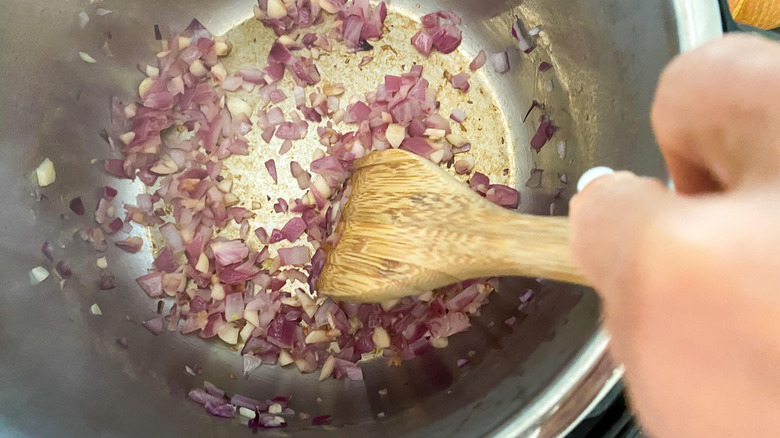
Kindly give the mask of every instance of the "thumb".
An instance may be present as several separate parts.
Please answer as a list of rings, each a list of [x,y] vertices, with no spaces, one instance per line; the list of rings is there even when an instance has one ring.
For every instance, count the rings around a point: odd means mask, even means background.
[[[624,171],[601,177],[590,183],[583,191],[572,198],[570,205],[570,220],[572,227],[572,238],[571,245],[574,259],[588,281],[601,293],[620,290],[623,282],[635,280],[637,262],[642,253],[643,242],[665,212],[676,210],[679,202],[659,180],[639,176]]]

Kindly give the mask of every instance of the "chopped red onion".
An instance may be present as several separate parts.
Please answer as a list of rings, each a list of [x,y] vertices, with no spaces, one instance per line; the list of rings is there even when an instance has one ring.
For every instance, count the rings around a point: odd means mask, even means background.
[[[468,317],[484,304],[491,289],[484,279],[435,291],[429,301],[409,296],[387,311],[377,305],[327,304],[326,310],[299,288],[300,308],[283,303],[290,295],[281,289],[286,285],[306,282],[312,292],[325,262],[324,244],[336,244],[339,236],[333,234],[351,190],[347,182],[353,160],[371,151],[400,145],[438,162],[469,148],[466,141],[444,151],[425,140],[451,134],[451,123],[440,115],[435,91],[422,76],[423,65],[414,65],[402,76],[389,75],[374,91],[348,102],[339,87],[310,94],[308,103],[304,88],[321,80],[313,59],[331,48],[327,36],[313,33],[296,42],[297,30],[321,23],[320,8],[339,15],[330,37],[342,40],[353,51],[372,47],[365,39],[381,37],[387,9],[382,1],[374,8],[365,0],[345,4],[340,0],[285,2],[260,0],[258,17],[278,35],[292,35],[272,44],[265,69],[245,68],[230,75],[218,61],[229,49],[229,43],[213,36],[198,22],[168,41],[170,52],[159,55],[156,73],[140,86],[141,103],[128,105],[112,100],[112,142],[127,132],[122,158],[103,163],[107,172],[119,178],[137,177],[157,191],[137,197],[136,206],[127,205],[124,221],[159,227],[167,243],[154,260],[155,270],[137,280],[144,292],[157,298],[167,294],[177,300],[167,316],[145,322],[144,327],[177,330],[207,338],[219,336],[228,341],[241,339],[245,375],[262,363],[293,363],[303,372],[314,372],[329,356],[333,378],[363,379],[362,371],[356,362],[379,347],[392,362],[413,358],[432,347],[429,337],[457,333],[469,327]],[[318,175],[315,179],[294,160],[289,169],[301,189],[311,191],[301,199],[275,201],[274,211],[300,214],[270,234],[260,227],[254,232],[262,245],[306,237],[316,249],[312,257],[308,245],[277,249],[277,258],[266,245],[259,252],[251,251],[246,242],[252,212],[232,192],[222,173],[222,161],[232,155],[250,153],[245,134],[256,128],[266,142],[281,137],[280,155],[291,150],[293,140],[307,136],[308,122],[319,123],[330,116],[328,123],[315,129],[326,153],[312,162],[310,170]],[[425,18],[423,35],[441,52],[456,51],[461,38],[458,16],[444,11]],[[290,94],[282,80],[288,70],[296,84],[293,93],[298,111],[288,113],[288,121],[279,106],[257,112],[257,128],[249,120],[255,109],[228,91],[258,87],[262,102],[280,101]],[[222,392],[206,385],[207,392],[192,392],[190,397],[203,404],[211,415],[234,416],[239,397],[228,403]],[[338,354],[325,350],[330,342],[307,344],[301,321],[324,332],[341,330],[342,337],[324,335],[339,345]],[[269,407],[250,400],[243,408],[256,410],[257,427],[278,427],[285,424],[282,418],[259,412]],[[474,173],[471,187],[501,203],[507,203],[503,191]],[[106,246],[101,229],[86,229],[80,234],[97,248]],[[233,220],[239,225],[240,239],[230,242],[216,236]],[[193,133],[192,139],[169,143],[166,133],[181,126]],[[128,252],[141,251],[142,238],[129,238],[115,244]],[[358,123],[351,132],[339,133],[332,123],[342,121]],[[468,73],[453,76],[453,86],[467,90]],[[265,162],[269,175],[277,182],[275,161]],[[107,201],[102,208],[105,222],[113,218]],[[365,328],[348,334],[355,323]],[[372,339],[381,329],[387,336]],[[365,56],[361,62],[363,66],[373,57]],[[289,414],[285,402],[280,414]],[[309,52],[296,52],[305,46]]]
[[[109,201],[113,200],[117,195],[118,191],[112,187],[108,186],[104,186],[103,191],[103,198]]]
[[[115,288],[115,278],[113,275],[107,274],[105,275],[101,275],[99,282],[99,289],[102,290],[110,290]]]
[[[532,41],[526,37],[527,33],[521,21],[518,18],[513,24],[511,30],[512,35],[518,42],[518,46],[521,51],[527,54],[531,52],[535,47]]]
[[[468,364],[470,362],[466,359],[460,358],[462,359],[458,359],[456,364],[458,368],[462,368]]]
[[[230,398],[230,403],[236,406],[245,408],[253,410],[256,409],[263,410],[267,410],[268,404],[259,402],[260,401],[244,396],[240,394],[235,394]]]
[[[552,67],[552,65],[550,63],[546,62],[542,62],[539,66],[538,68],[540,72],[545,72],[551,69]]]
[[[273,89],[269,94],[269,98],[272,103],[279,103],[285,100],[286,100],[287,96],[284,93],[284,92],[278,89]]]
[[[301,235],[306,228],[306,223],[300,218],[296,217],[291,219],[285,224],[281,230],[281,234],[291,243],[295,242]]]
[[[139,252],[143,245],[143,239],[140,237],[128,237],[127,239],[120,241],[115,242],[115,245],[121,249],[129,253],[135,253]]]
[[[269,243],[276,243],[281,241],[284,240],[284,237],[279,229],[273,229],[271,235],[269,239]]]
[[[240,262],[248,256],[249,250],[247,246],[240,240],[231,240],[229,241],[216,241],[211,243],[211,248],[214,254],[215,259],[220,265],[225,266]]]
[[[268,242],[268,235],[265,229],[261,227],[260,227],[255,230],[255,234],[260,242],[263,244],[267,244]]]
[[[297,247],[285,248],[280,248],[278,251],[280,262],[282,266],[299,265],[304,265],[310,262],[311,260],[308,248],[304,246],[295,246]]]
[[[455,108],[452,112],[450,116],[450,118],[458,123],[463,123],[467,116],[465,112],[459,108]]]
[[[545,116],[540,117],[540,124],[530,144],[533,149],[539,152],[544,145],[550,140],[558,128]]]
[[[288,139],[289,140],[284,140],[281,146],[280,145],[279,154],[283,155],[290,151],[293,145],[292,143],[293,142]]]
[[[163,326],[163,317],[158,316],[149,319],[143,322],[142,323],[143,327],[156,336],[162,332]]]
[[[82,197],[76,197],[71,200],[69,204],[69,208],[77,215],[82,217],[85,213],[85,207],[81,198]]]
[[[434,12],[435,13],[430,13],[423,16],[420,20],[424,28],[434,28],[438,27],[439,19],[438,14]]]
[[[194,389],[189,391],[188,398],[204,406],[208,403],[212,403],[216,404],[220,403],[224,403],[224,397],[210,394],[202,390],[198,389]]]
[[[471,71],[476,71],[480,69],[485,63],[487,59],[487,57],[484,50],[480,50],[476,57],[473,59],[469,66],[469,67]]]
[[[286,421],[282,417],[266,413],[257,413],[256,417],[249,421],[249,426],[256,428],[261,427],[270,429],[275,428],[286,427]]]
[[[158,272],[154,272],[137,278],[136,281],[141,287],[149,296],[153,298],[157,298],[163,295],[163,286],[162,282],[163,274]]]
[[[433,45],[433,40],[431,36],[424,30],[420,30],[411,38],[411,42],[414,47],[421,53],[426,56],[426,57],[430,55]]]
[[[368,119],[371,112],[371,108],[360,100],[353,105],[350,108],[344,120],[345,122],[352,123],[360,123]]]
[[[205,406],[206,411],[211,415],[219,417],[228,418],[233,418],[235,415],[235,407],[230,404],[224,402],[216,403],[211,402],[207,402]]]
[[[225,394],[225,391],[217,387],[212,383],[208,381],[204,381],[204,390],[209,394],[216,397],[224,398]]]
[[[460,44],[462,37],[461,31],[454,25],[442,25],[431,35],[433,46],[437,48],[441,52],[446,54],[455,51]]]
[[[227,295],[225,299],[225,318],[228,322],[235,321],[243,318],[244,312],[244,301],[242,293],[233,293]]]
[[[275,183],[279,182],[278,181],[277,172],[275,163],[276,162],[272,159],[265,162],[265,166],[269,174]]]
[[[53,251],[53,247],[47,240],[42,246],[41,250],[44,255],[49,261],[53,261],[54,260]]]
[[[490,201],[500,206],[508,208],[517,208],[519,201],[519,193],[517,190],[507,186],[498,184],[493,184],[488,187],[486,194],[486,198]]]
[[[56,265],[57,272],[58,272],[61,278],[66,279],[71,278],[72,274],[72,271],[66,261],[59,261]]]
[[[153,262],[154,265],[158,270],[171,273],[176,271],[179,267],[178,261],[169,246],[167,246],[162,249]]]
[[[112,234],[117,232],[123,228],[124,226],[124,221],[120,218],[114,218],[106,227],[107,231]]]
[[[358,66],[360,68],[361,68],[370,63],[374,58],[371,56],[364,56]]]
[[[504,73],[509,71],[510,67],[509,58],[507,52],[503,50],[503,52],[492,53],[488,55],[488,60],[496,73]]]
[[[462,72],[456,75],[455,75],[450,78],[450,82],[454,88],[464,92],[468,91],[470,87],[469,81],[470,75],[464,72]]]

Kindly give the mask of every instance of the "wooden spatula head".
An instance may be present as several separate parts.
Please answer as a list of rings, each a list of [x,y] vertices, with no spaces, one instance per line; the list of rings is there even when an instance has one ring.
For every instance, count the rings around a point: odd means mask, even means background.
[[[544,276],[555,279],[583,283],[582,279],[572,266],[567,245],[568,225],[565,218],[540,217],[517,214],[492,204],[436,165],[410,152],[393,149],[373,153],[356,161],[351,183],[352,191],[336,231],[342,235],[335,247],[327,248],[327,260],[317,284],[319,293],[348,301],[365,302],[382,302],[420,293],[460,281],[477,277],[511,275]]]

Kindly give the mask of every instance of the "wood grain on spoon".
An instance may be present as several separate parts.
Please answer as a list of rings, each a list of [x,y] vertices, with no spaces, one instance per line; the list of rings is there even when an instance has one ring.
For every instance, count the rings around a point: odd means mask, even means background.
[[[460,281],[487,276],[520,276],[539,277],[580,284],[587,284],[574,266],[568,246],[569,226],[567,218],[534,216],[516,213],[494,205],[434,164],[410,152],[394,149],[370,154],[356,161],[352,180],[352,191],[337,229],[343,233],[336,247],[328,249],[327,260],[317,284],[319,293],[348,301],[365,302],[382,302],[420,293]]]

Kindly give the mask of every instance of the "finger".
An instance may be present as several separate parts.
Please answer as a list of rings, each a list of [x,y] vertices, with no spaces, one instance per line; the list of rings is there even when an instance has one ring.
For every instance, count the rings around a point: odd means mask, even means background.
[[[624,281],[623,277],[632,275],[627,267],[633,264],[637,255],[637,246],[641,244],[641,232],[649,222],[663,210],[671,208],[677,202],[674,196],[656,179],[639,177],[629,172],[618,172],[594,180],[571,200],[570,217],[572,228],[572,248],[575,261],[582,270],[587,280],[599,288],[610,289]]]
[[[652,112],[652,121],[658,142],[665,157],[677,190],[682,193],[697,193],[735,188],[747,184],[760,183],[777,179],[780,169],[780,115],[776,105],[780,97],[780,45],[755,36],[730,36],[709,43],[694,51],[681,56],[670,64],[661,77]]]

